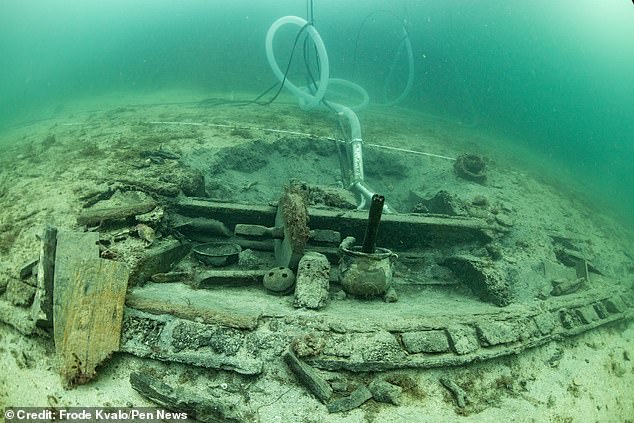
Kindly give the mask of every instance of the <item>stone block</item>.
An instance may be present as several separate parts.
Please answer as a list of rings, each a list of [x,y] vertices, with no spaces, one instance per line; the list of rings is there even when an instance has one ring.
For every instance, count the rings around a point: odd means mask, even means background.
[[[406,353],[402,349],[395,336],[388,332],[384,331],[379,331],[368,336],[364,342],[359,343],[357,348],[361,351],[361,355],[364,361],[369,362],[384,362],[393,363],[402,361],[407,357]]]
[[[616,296],[602,301],[608,311],[611,313],[623,313],[627,308],[627,306],[620,297]]]
[[[575,313],[582,323],[587,324],[591,323],[600,319],[592,305],[588,305],[575,309]]]
[[[486,346],[493,346],[501,344],[505,344],[515,342],[519,340],[521,335],[520,331],[518,329],[517,325],[512,322],[505,322],[491,321],[489,322],[482,322],[477,324],[477,333],[482,344]]]
[[[438,353],[447,352],[450,350],[449,343],[447,336],[444,330],[430,330],[426,331],[408,332],[401,335],[402,342],[408,352],[412,354],[417,353]]]
[[[401,401],[401,396],[403,388],[385,381],[376,379],[371,384],[370,382],[369,389],[374,399],[379,402],[390,403],[396,405],[400,405]]]
[[[463,355],[475,352],[479,348],[479,344],[475,332],[472,328],[464,326],[456,327],[448,329],[449,340],[451,348],[459,355]]]
[[[542,314],[535,315],[533,319],[538,329],[542,335],[547,335],[553,332],[557,324],[557,318],[551,313],[542,313]]]
[[[511,292],[508,276],[496,268],[492,262],[477,257],[469,256],[454,256],[447,259],[441,264],[450,268],[481,300],[492,303],[499,306],[508,306],[513,300],[513,296]]]

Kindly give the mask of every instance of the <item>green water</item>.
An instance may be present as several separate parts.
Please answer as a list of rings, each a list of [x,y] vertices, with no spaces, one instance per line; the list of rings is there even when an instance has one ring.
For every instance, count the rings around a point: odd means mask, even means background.
[[[570,171],[600,208],[633,222],[634,194],[634,6],[630,0],[593,1],[589,0],[483,1],[313,1],[314,20],[329,52],[332,76],[351,79],[365,86],[373,99],[381,99],[390,66],[395,65],[388,93],[402,88],[408,68],[402,57],[394,63],[394,52],[401,38],[401,20],[406,20],[414,53],[415,77],[412,89],[401,106],[445,116],[507,136],[508,142],[522,144]],[[78,0],[3,0],[0,10],[0,131],[26,122],[59,116],[78,102],[106,95],[133,97],[137,93],[181,89],[227,93],[248,91],[255,95],[276,81],[265,59],[264,38],[270,23],[284,15],[308,16],[305,1],[275,1],[237,0],[232,2],[193,0],[82,1]],[[292,43],[294,28],[280,33],[278,50]],[[293,66],[291,76],[301,78],[301,66]]]

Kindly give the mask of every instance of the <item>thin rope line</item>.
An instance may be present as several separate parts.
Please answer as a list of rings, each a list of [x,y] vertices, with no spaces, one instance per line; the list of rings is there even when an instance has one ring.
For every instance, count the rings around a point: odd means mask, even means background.
[[[245,129],[262,131],[264,132],[279,133],[302,136],[308,137],[319,140],[345,142],[332,137],[320,136],[313,134],[301,132],[284,130],[278,129],[231,125],[223,124],[188,122],[166,121],[152,121],[148,124],[186,125],[195,126],[203,126],[227,128]],[[420,155],[454,161],[457,159],[451,157],[437,154],[423,152],[419,151],[396,147],[367,143],[362,145],[371,147],[396,151],[412,154]]]

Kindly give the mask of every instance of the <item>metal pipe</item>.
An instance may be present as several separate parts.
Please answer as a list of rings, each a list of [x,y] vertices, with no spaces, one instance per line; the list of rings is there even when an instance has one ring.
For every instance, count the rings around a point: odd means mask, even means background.
[[[370,254],[374,253],[376,244],[376,239],[385,201],[384,196],[375,193],[372,197],[371,202],[366,230],[362,247],[362,252]]]
[[[352,173],[352,177],[354,182],[364,182],[364,168],[363,164],[362,141],[359,137],[350,141],[350,148]]]
[[[355,193],[359,196],[359,204],[357,208],[358,210],[362,210],[367,208],[367,204],[372,202],[372,199],[375,194],[364,182],[360,181],[352,184],[348,189]],[[389,206],[386,201],[383,206],[383,210],[387,213],[396,213],[396,211]]]

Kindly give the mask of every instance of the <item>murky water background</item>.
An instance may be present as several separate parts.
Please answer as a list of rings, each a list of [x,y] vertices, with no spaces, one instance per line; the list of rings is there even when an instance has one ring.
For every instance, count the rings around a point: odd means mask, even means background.
[[[351,80],[365,86],[374,102],[382,102],[383,93],[396,93],[405,85],[407,70],[406,58],[394,54],[402,37],[402,22],[408,30],[413,49],[415,76],[412,90],[400,106],[448,117],[464,125],[475,125],[503,135],[508,142],[528,147],[573,173],[602,209],[619,214],[633,224],[634,144],[634,5],[626,0],[606,2],[562,0],[464,2],[460,1],[324,1],[313,1],[315,24],[328,48],[332,76]],[[91,1],[69,0],[3,0],[0,11],[0,130],[31,121],[61,116],[79,102],[104,96],[128,98],[154,91],[189,89],[230,96],[242,92],[259,93],[275,82],[264,53],[264,37],[271,22],[284,15],[307,16],[307,4],[302,1],[263,2],[254,0],[218,1],[186,0]],[[282,64],[297,28],[286,28],[276,41]],[[301,67],[295,65],[290,76],[301,79]]]

